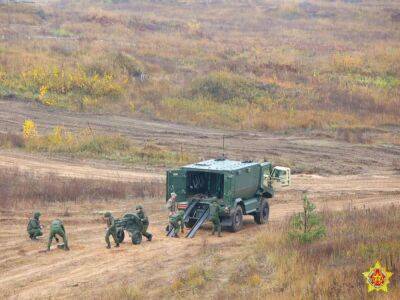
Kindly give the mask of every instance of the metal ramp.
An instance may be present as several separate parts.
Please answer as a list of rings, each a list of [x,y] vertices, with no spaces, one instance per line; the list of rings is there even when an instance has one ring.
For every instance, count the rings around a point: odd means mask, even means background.
[[[195,235],[197,231],[201,226],[208,218],[210,213],[210,209],[208,206],[204,211],[200,218],[199,218],[195,224],[190,230],[186,236],[188,238],[193,238]]]
[[[197,202],[196,201],[192,201],[188,207],[185,211],[185,213],[183,217],[183,221],[186,222],[188,221],[190,214],[192,210],[197,204]],[[170,228],[168,232],[167,231],[167,236],[170,237],[174,237],[174,233],[173,228]]]

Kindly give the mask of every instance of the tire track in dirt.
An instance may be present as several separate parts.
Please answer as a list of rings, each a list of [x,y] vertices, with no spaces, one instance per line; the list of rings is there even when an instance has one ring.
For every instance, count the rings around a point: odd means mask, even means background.
[[[194,239],[172,239],[165,237],[163,229],[168,219],[164,210],[164,199],[144,200],[151,222],[150,231],[156,235],[153,242],[144,242],[139,246],[132,246],[128,240],[118,249],[106,250],[104,240],[104,225],[100,220],[100,212],[109,209],[118,217],[138,203],[138,200],[131,201],[125,200],[102,203],[95,202],[90,206],[78,203],[71,204],[70,216],[64,218],[71,248],[71,252],[65,253],[59,249],[48,253],[39,253],[38,250],[45,249],[46,237],[37,243],[30,242],[25,235],[26,220],[23,216],[31,214],[31,209],[25,208],[0,212],[0,244],[5,246],[0,262],[2,273],[0,280],[0,289],[7,292],[3,295],[11,299],[45,298],[49,297],[62,298],[82,297],[82,291],[89,293],[92,298],[102,292],[102,288],[120,284],[135,285],[145,277],[149,285],[158,285],[161,281],[167,286],[177,274],[187,266],[188,260],[212,247],[224,248],[228,254],[234,251],[235,247],[245,242],[249,236],[261,230],[269,224],[259,226],[254,224],[251,217],[246,217],[244,229],[237,233],[223,232],[223,238],[210,237],[210,225],[203,226]],[[285,219],[292,214],[302,209],[300,197],[302,191],[306,190],[319,209],[327,210],[360,209],[392,205],[400,205],[400,175],[388,172],[375,174],[340,176],[294,175],[292,186],[277,193],[276,199],[271,200],[271,222],[277,222]],[[43,208],[43,223],[48,226],[52,215],[59,214],[59,207],[55,204]],[[141,277],[136,276],[141,271]],[[127,176],[135,180],[134,176]]]
[[[372,169],[377,170],[392,170],[392,162],[397,159],[400,152],[400,145],[387,145],[383,146],[350,144],[325,137],[313,136],[309,133],[295,133],[287,135],[281,135],[264,132],[221,130],[176,124],[168,122],[140,119],[122,115],[93,113],[72,112],[51,108],[37,103],[15,99],[0,99],[0,132],[20,132],[24,120],[31,119],[37,123],[40,132],[49,132],[55,126],[59,125],[74,131],[81,130],[90,126],[95,132],[121,134],[140,143],[153,142],[180,152],[181,145],[183,150],[205,158],[212,158],[222,155],[222,136],[225,135],[225,152],[230,158],[239,159],[257,159],[282,160],[291,162],[300,168],[314,169],[318,164],[319,168],[315,171],[326,174],[343,174],[367,172]]]

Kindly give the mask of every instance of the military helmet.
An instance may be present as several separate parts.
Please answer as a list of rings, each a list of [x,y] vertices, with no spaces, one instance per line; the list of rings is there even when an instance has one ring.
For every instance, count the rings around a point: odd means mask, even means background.
[[[174,192],[172,192],[171,195],[171,197],[176,197],[178,195]]]
[[[136,208],[136,210],[143,210],[143,206],[141,205],[137,205]]]
[[[39,218],[41,215],[41,213],[37,211],[37,212],[34,213],[34,218]]]
[[[111,217],[111,213],[110,212],[106,212],[104,215],[104,217],[107,217],[105,218]]]

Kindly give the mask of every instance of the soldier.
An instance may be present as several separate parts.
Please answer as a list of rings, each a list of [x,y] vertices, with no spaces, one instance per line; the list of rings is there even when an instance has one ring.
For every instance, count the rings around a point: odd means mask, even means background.
[[[110,249],[111,247],[109,236],[112,235],[113,238],[116,245],[115,247],[119,247],[119,241],[117,237],[117,233],[116,226],[114,218],[110,212],[106,212],[104,215],[104,216],[107,220],[107,229],[105,237],[105,240],[107,244],[107,248]]]
[[[176,193],[172,192],[171,195],[172,196],[168,199],[167,204],[166,206],[169,211],[169,214],[170,216],[176,213],[177,207],[176,201],[177,195]]]
[[[68,242],[66,232],[62,221],[58,219],[56,219],[52,221],[50,228],[50,233],[47,247],[47,251],[50,251],[50,247],[53,239],[54,237],[58,243],[58,238],[55,236],[57,235],[63,238],[63,245],[59,248],[62,248],[67,251],[70,250],[68,246]]]
[[[210,218],[213,224],[212,236],[213,235],[215,234],[215,231],[218,231],[218,237],[221,237],[221,231],[220,214],[222,213],[222,209],[216,199],[214,199],[211,204],[210,207]]]
[[[182,229],[184,211],[182,210],[181,210],[177,212],[176,213],[169,216],[169,227],[170,225],[173,229],[175,238],[179,238],[179,236],[180,235],[178,235],[180,228],[182,233],[183,231],[183,227]]]
[[[27,231],[31,240],[37,240],[37,236],[38,237],[43,235],[41,228],[42,230],[43,227],[40,223],[39,217],[40,219],[41,213],[39,212],[35,212],[32,219],[29,220],[27,227]]]
[[[148,218],[143,209],[143,206],[141,205],[137,205],[136,208],[137,215],[140,219],[143,225],[142,234],[142,235],[146,237],[148,241],[151,241],[152,239],[152,234],[146,231],[149,225],[149,221]]]

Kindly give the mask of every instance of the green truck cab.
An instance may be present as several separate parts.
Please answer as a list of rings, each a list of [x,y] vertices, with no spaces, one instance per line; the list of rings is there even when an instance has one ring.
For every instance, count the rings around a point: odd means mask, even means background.
[[[172,192],[177,194],[177,208],[185,211],[185,226],[191,228],[207,221],[209,204],[216,198],[224,212],[221,218],[222,226],[228,227],[234,232],[241,230],[243,223],[243,215],[252,215],[258,225],[267,222],[269,215],[269,208],[268,199],[273,197],[277,186],[290,186],[290,169],[283,167],[273,167],[270,162],[257,163],[250,161],[234,161],[223,158],[199,162],[176,169],[167,171],[167,188],[166,195],[168,200]]]

